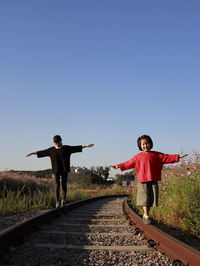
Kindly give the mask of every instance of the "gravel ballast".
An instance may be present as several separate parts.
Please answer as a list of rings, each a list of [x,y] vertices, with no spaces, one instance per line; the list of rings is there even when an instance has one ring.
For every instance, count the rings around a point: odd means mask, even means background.
[[[140,235],[134,235],[134,226],[130,226],[123,213],[122,206],[123,198],[113,199],[105,199],[94,202],[70,212],[63,213],[60,217],[46,224],[41,225],[39,230],[26,237],[25,241],[17,246],[13,247],[1,258],[0,265],[5,265],[28,266],[35,265],[39,266],[68,265],[74,266],[83,265],[104,265],[137,266],[144,265],[172,265],[172,263],[166,256],[151,248],[148,248],[147,241]],[[119,247],[127,247],[130,251],[125,252]],[[84,247],[90,248],[95,248],[95,250],[84,250]],[[142,248],[140,251],[134,251],[134,247]],[[114,251],[108,250],[112,247],[120,250]],[[98,219],[103,219],[102,221]]]

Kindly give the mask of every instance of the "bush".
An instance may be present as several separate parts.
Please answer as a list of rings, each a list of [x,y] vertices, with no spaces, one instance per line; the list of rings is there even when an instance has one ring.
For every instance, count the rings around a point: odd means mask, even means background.
[[[8,215],[16,213],[23,212],[30,210],[35,210],[53,208],[55,207],[55,200],[54,189],[51,180],[39,179],[22,174],[15,174],[6,172],[8,173],[1,173],[0,176],[0,215]],[[123,192],[123,188],[119,187],[110,187],[94,186],[91,190],[85,189],[79,185],[69,185],[68,187],[69,189],[67,195],[67,201],[74,201],[81,200],[89,198],[100,195],[108,195],[117,194]]]
[[[1,192],[0,197],[3,197],[7,195],[8,191],[16,192],[18,193],[21,189],[21,193],[24,194],[28,193],[32,193],[37,190],[45,191],[49,190],[53,183],[49,180],[43,179],[39,179],[32,176],[28,176],[24,174],[19,174],[7,172],[3,172],[1,173],[0,174],[0,190]]]
[[[172,227],[178,228],[200,237],[200,180],[199,169],[200,171],[199,155],[196,153],[191,160],[185,161],[180,164],[173,165],[169,167],[164,168],[162,175],[162,180],[159,185],[160,186],[159,207],[153,208],[151,210],[151,215],[154,219]],[[142,212],[136,206],[136,191],[130,196],[130,204],[140,212]]]

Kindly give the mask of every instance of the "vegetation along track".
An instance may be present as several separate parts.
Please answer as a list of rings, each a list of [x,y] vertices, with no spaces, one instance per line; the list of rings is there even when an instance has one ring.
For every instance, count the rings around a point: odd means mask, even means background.
[[[172,261],[155,248],[152,242],[147,242],[138,229],[138,223],[130,222],[129,218],[125,215],[122,207],[125,197],[116,197],[102,197],[74,203],[68,205],[62,208],[48,211],[45,213],[37,216],[0,234],[1,253],[1,258],[0,265],[35,265],[39,266],[62,265],[120,265],[124,266],[145,265],[172,265]],[[130,210],[126,209],[127,214],[130,216]],[[5,250],[9,247],[9,250]]]

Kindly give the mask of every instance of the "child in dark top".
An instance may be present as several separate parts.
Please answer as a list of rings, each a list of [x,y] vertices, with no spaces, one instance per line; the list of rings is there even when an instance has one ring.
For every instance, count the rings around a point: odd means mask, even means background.
[[[161,171],[164,164],[178,162],[180,158],[187,156],[187,154],[176,155],[172,155],[161,153],[162,152],[150,151],[153,147],[153,142],[151,138],[145,134],[137,139],[138,149],[142,151],[126,162],[111,166],[115,169],[120,168],[121,171],[130,169],[135,168],[138,180],[137,205],[143,206],[144,215],[143,216],[143,220],[145,224],[150,224],[151,222],[149,218],[149,214],[151,206],[158,206],[158,183],[161,179]]]
[[[64,145],[63,146],[61,137],[59,135],[55,135],[53,139],[54,143],[54,146],[49,148],[48,149],[30,153],[25,156],[29,157],[32,155],[37,155],[38,158],[49,156],[51,160],[52,168],[52,176],[56,185],[55,195],[56,197],[56,208],[60,207],[60,205],[63,206],[66,204],[67,184],[68,171],[69,173],[70,171],[70,157],[72,153],[81,152],[82,152],[82,148],[91,147],[95,144],[90,144],[75,146]],[[62,185],[62,200],[60,203],[60,176],[62,181],[61,183]]]

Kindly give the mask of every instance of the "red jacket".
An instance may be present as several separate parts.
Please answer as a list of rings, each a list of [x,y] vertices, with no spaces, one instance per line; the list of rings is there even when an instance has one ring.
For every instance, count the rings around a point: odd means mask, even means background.
[[[136,169],[136,173],[138,178],[138,182],[158,181],[161,180],[161,172],[163,165],[164,164],[178,162],[179,160],[179,155],[171,155],[158,152],[154,151],[152,151],[145,153],[146,152],[141,152],[136,155],[131,159],[123,163],[118,164],[118,166],[122,171],[134,168]]]

